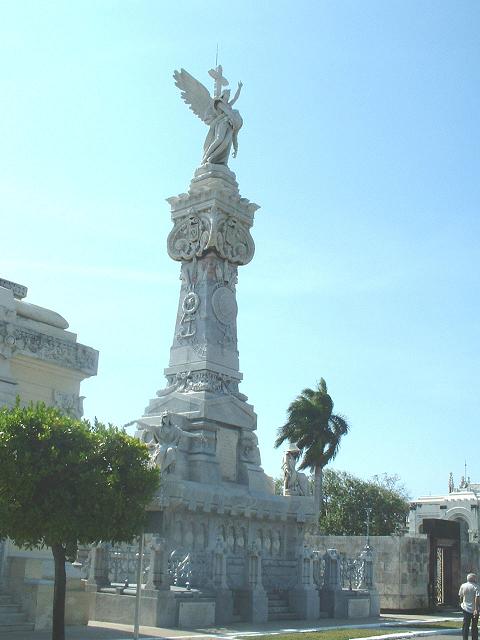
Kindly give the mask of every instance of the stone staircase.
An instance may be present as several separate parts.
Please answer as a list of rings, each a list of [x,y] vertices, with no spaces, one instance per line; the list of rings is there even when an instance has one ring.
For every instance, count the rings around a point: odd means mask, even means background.
[[[268,593],[268,621],[277,620],[292,620],[298,617],[295,612],[290,606],[288,600],[288,595],[286,591],[273,591]]]
[[[34,628],[34,624],[26,621],[26,614],[21,611],[21,607],[13,602],[12,596],[4,593],[5,592],[0,592],[0,633],[19,631],[32,631]]]

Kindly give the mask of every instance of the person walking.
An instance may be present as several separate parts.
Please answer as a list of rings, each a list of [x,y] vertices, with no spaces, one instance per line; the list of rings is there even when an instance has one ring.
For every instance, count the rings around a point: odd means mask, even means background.
[[[469,629],[471,624],[471,632],[472,640],[478,640],[478,601],[480,598],[480,591],[477,584],[477,576],[473,573],[469,573],[466,579],[467,581],[460,586],[459,592],[459,596],[461,599],[461,607],[463,611],[463,626],[462,630],[463,640],[468,640]]]

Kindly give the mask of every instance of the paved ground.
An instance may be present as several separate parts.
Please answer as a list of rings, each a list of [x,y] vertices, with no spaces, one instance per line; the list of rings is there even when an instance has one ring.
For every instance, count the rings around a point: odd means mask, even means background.
[[[334,628],[372,628],[372,636],[386,638],[408,638],[431,635],[435,636],[435,640],[450,640],[461,635],[461,630],[450,631],[410,629],[413,622],[439,621],[447,616],[382,615],[379,619],[364,620],[364,619],[345,621],[326,619],[308,623],[301,621],[274,622],[262,624],[241,623],[222,628],[197,630],[163,629],[147,627],[141,627],[140,639],[145,640],[158,640],[159,638],[177,640],[201,640],[216,639],[235,640],[235,638],[253,638],[257,635],[307,631],[324,630]],[[129,640],[133,638],[133,631],[131,626],[123,625],[116,625],[112,623],[91,622],[88,627],[68,627],[66,631],[66,640]],[[51,632],[13,632],[0,632],[0,640],[51,640]],[[397,630],[400,625],[406,630],[402,633],[393,635],[388,629],[394,625]]]

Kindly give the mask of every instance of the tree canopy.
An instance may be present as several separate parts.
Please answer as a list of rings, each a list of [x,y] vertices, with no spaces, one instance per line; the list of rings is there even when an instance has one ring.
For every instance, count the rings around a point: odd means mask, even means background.
[[[74,558],[79,543],[86,544],[102,541],[130,541],[141,531],[146,515],[146,509],[158,487],[159,469],[151,467],[147,449],[143,443],[112,426],[75,419],[62,414],[58,409],[39,404],[22,407],[18,404],[12,409],[0,409],[0,538],[10,537],[18,546],[32,547],[51,546],[55,562],[55,598],[63,593],[57,582],[64,582],[65,560]],[[63,639],[64,585],[63,602],[54,602],[54,638]]]
[[[314,498],[316,510],[320,514],[322,503],[322,470],[338,454],[341,438],[349,431],[349,425],[344,417],[333,413],[334,402],[328,393],[326,381],[322,378],[315,389],[305,388],[289,406],[287,412],[287,422],[279,428],[274,446],[278,447],[287,440],[298,448],[301,461],[298,468],[301,470],[308,469],[315,474]]]
[[[336,535],[364,535],[366,531],[367,508],[371,509],[370,518],[370,535],[389,535],[397,532],[405,526],[405,519],[409,510],[408,497],[404,488],[399,483],[398,477],[385,474],[381,476],[374,476],[372,480],[365,481],[345,472],[328,469],[324,472],[323,493],[323,508],[319,523],[321,532],[325,534]]]

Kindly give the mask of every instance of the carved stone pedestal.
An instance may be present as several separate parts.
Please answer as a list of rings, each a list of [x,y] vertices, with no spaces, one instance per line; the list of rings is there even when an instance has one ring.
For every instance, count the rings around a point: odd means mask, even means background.
[[[294,609],[299,619],[314,620],[319,618],[320,610],[320,598],[319,591],[313,587],[307,588],[301,587],[297,587],[288,593],[290,607]]]
[[[217,625],[230,623],[233,618],[233,592],[229,589],[217,589],[215,596],[215,624]]]
[[[241,612],[243,620],[250,622],[259,623],[268,622],[268,599],[266,591],[260,587],[256,587],[258,588],[241,590],[237,592],[236,597],[238,608]]]

